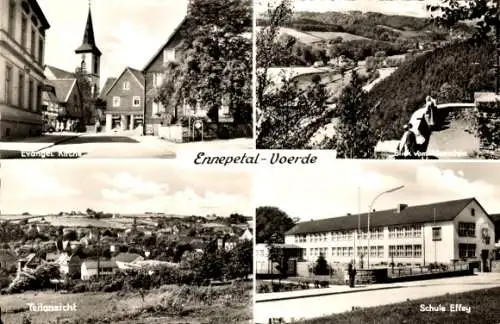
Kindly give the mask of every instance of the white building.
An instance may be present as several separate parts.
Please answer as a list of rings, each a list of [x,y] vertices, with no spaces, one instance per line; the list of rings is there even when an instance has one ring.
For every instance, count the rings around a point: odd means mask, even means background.
[[[42,130],[41,96],[45,79],[43,71],[45,47],[45,31],[51,27],[36,0],[0,0],[0,139],[19,137],[26,137],[41,134]]]
[[[97,261],[86,261],[81,264],[81,280],[88,280],[93,277],[97,276],[97,271],[98,265]],[[118,264],[114,261],[105,260],[107,261],[99,261],[99,276],[107,276],[111,275],[119,271]]]
[[[488,214],[475,198],[471,198],[417,206],[397,205],[397,208],[383,211],[375,211],[370,214],[370,241],[368,241],[367,223],[368,217],[367,213],[298,223],[285,234],[285,243],[299,245],[303,250],[303,258],[310,262],[315,262],[321,253],[331,263],[347,263],[355,260],[358,265],[362,254],[365,267],[369,257],[371,267],[380,263],[390,264],[393,259],[395,264],[425,265],[436,262],[449,264],[455,260],[461,260],[487,262],[489,252],[494,248],[495,237],[494,224]],[[356,233],[358,228],[362,231]],[[370,252],[368,256],[368,244]]]

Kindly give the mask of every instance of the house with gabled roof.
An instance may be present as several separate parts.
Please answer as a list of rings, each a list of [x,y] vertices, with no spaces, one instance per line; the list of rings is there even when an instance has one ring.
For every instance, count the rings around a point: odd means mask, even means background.
[[[475,198],[462,199],[412,206],[398,203],[394,209],[375,211],[303,222],[298,223],[285,233],[285,244],[297,246],[302,250],[303,258],[309,262],[315,262],[321,254],[331,263],[347,263],[362,259],[371,265],[396,263],[418,265],[427,265],[431,263],[443,263],[448,264],[461,260],[478,265],[482,269],[487,270],[490,254],[494,247],[495,237],[495,228],[491,217]],[[368,229],[368,217],[371,221]]]
[[[142,127],[144,116],[143,108],[144,92],[144,77],[141,71],[130,67],[126,67],[118,78],[108,79],[103,90],[105,91],[101,95],[106,102],[106,131],[110,132],[114,129],[118,129],[122,131],[129,130],[133,130],[140,127],[142,134]]]

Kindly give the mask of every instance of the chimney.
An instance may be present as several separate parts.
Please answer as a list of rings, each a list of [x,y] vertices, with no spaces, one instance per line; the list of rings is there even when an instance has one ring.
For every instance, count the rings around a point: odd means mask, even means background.
[[[403,204],[399,203],[401,204],[397,204],[396,209],[396,213],[398,213],[398,214],[402,212],[404,209],[408,207],[408,205],[407,204]]]

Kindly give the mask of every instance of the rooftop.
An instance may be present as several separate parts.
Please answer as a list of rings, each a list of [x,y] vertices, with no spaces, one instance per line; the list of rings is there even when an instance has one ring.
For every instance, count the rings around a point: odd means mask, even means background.
[[[458,214],[472,202],[478,202],[474,197],[464,199],[413,206],[407,206],[398,213],[396,208],[392,209],[372,212],[370,215],[370,226],[372,227],[396,225],[413,224],[423,223],[437,221],[435,222],[449,221],[453,220]],[[358,228],[358,214],[344,216],[317,220],[298,223],[285,234],[288,235],[329,232],[339,230],[350,230]],[[363,213],[359,215],[359,222],[361,228],[365,228],[367,223],[368,213]]]

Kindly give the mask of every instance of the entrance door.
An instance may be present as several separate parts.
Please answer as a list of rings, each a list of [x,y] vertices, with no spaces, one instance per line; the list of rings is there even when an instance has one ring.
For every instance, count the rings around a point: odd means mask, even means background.
[[[490,272],[488,260],[489,252],[489,250],[482,250],[481,253],[481,266],[482,272]]]

